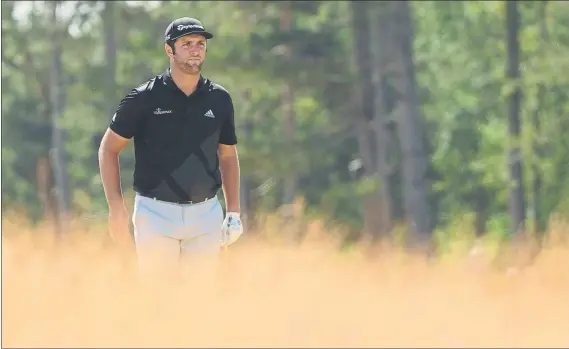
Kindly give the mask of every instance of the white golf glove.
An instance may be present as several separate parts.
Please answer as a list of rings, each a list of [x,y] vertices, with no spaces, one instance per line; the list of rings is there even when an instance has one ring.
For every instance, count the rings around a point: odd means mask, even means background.
[[[235,242],[243,233],[243,228],[239,213],[233,212],[227,212],[227,213],[222,225],[222,235],[221,246],[224,247],[228,246]]]

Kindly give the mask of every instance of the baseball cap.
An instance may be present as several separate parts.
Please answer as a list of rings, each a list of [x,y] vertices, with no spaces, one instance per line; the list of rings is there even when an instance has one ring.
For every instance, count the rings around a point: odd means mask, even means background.
[[[194,18],[188,17],[183,17],[177,19],[170,23],[165,32],[165,43],[171,43],[183,36],[191,34],[198,34],[202,35],[207,39],[213,38],[213,34],[208,32],[200,21]]]

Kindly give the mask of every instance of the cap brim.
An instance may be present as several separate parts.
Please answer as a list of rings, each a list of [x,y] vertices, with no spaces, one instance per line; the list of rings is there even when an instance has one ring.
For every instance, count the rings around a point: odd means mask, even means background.
[[[206,31],[193,31],[195,32],[190,32],[182,34],[176,37],[170,39],[167,41],[172,41],[172,42],[184,36],[195,34],[201,35],[205,37],[207,39],[211,39],[215,36],[214,35]]]
[[[203,35],[206,39],[210,39],[214,37],[214,35],[206,31],[204,31],[202,32],[197,33],[195,34],[199,34]]]

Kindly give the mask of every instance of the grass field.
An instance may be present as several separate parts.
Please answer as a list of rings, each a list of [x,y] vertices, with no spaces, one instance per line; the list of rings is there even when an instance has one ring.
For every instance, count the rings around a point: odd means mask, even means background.
[[[271,239],[243,239],[221,256],[218,279],[207,287],[173,281],[142,288],[137,282],[127,258],[123,258],[107,245],[103,226],[75,226],[72,234],[57,245],[48,228],[29,229],[20,221],[3,217],[2,272],[2,347],[367,347],[569,347],[569,247],[560,237],[568,233],[554,230],[538,255],[522,268],[496,268],[494,251],[481,244],[474,254],[469,248],[434,260],[388,247],[357,247],[340,253],[334,240],[322,238],[322,229],[316,224],[307,228],[310,234],[300,246],[270,243]],[[262,231],[273,236],[279,232],[269,223]],[[515,263],[517,253],[512,253],[508,262]],[[524,246],[518,245],[513,251],[523,250]]]

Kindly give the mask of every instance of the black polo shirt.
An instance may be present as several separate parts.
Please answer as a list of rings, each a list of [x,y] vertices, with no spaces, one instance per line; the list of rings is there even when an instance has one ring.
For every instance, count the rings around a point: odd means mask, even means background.
[[[234,122],[234,111],[232,99],[228,91],[221,86],[201,76],[196,91],[188,97],[175,85],[168,68],[163,74],[156,76],[138,87],[133,89],[122,99],[110,124],[110,129],[126,139],[134,138],[135,164],[133,183],[134,190],[142,195],[166,201],[175,202],[200,201],[215,196],[221,186],[221,178],[219,169],[218,144],[233,145],[237,143]]]

